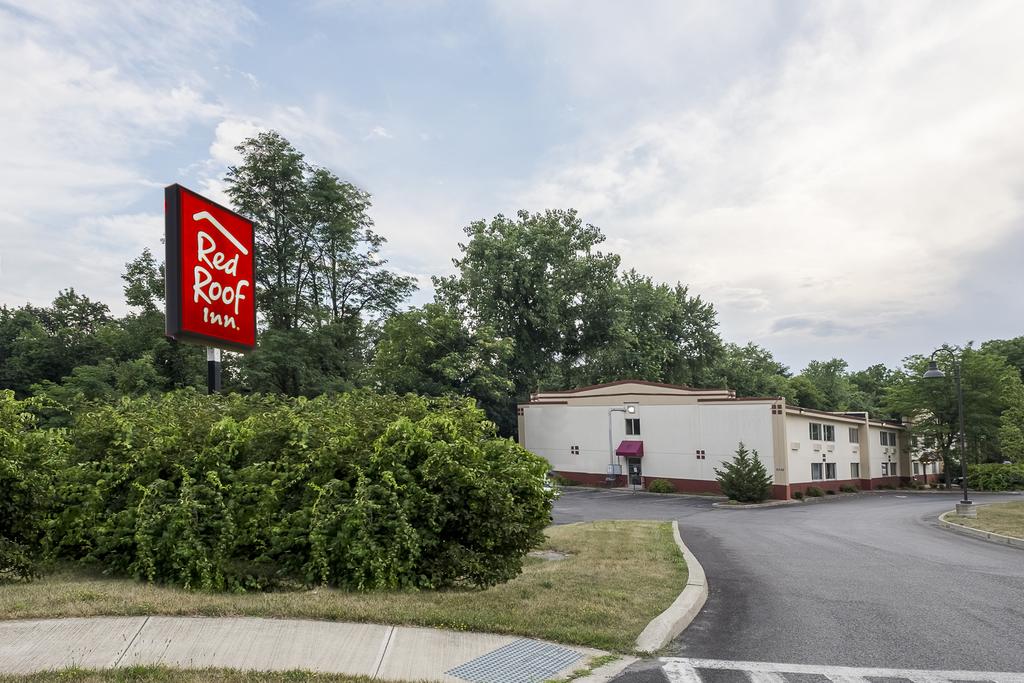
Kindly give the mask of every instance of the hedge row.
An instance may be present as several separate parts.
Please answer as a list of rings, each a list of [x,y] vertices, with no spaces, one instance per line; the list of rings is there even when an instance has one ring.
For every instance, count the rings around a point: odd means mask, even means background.
[[[1024,490],[1024,463],[1005,464],[993,463],[988,464],[968,465],[968,485],[971,489],[985,491],[1011,491]]]
[[[548,464],[508,440],[497,438],[493,426],[473,404],[360,392],[311,400],[260,396],[210,396],[184,391],[97,408],[79,416],[67,434],[66,460],[53,477],[54,504],[46,541],[52,555],[95,564],[109,571],[192,588],[242,590],[320,584],[356,589],[435,588],[457,585],[489,586],[518,575],[526,552],[541,541],[552,503],[542,484]]]
[[[53,502],[53,478],[67,449],[60,433],[39,429],[34,413],[39,407],[36,401],[20,402],[15,400],[13,391],[4,390],[0,392],[0,579],[27,579],[35,575],[36,560],[45,538],[48,519]]]

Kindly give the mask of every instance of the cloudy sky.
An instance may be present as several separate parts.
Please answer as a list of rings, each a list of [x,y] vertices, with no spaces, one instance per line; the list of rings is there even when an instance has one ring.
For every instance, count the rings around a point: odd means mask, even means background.
[[[855,369],[951,343],[1024,335],[1024,39],[1024,3],[1015,0],[967,2],[735,2],[510,0],[506,2],[311,0],[307,2],[0,0],[0,304],[45,303],[69,285],[122,311],[119,272],[145,246],[161,250],[162,187],[174,181],[215,195],[238,142],[261,128],[277,128],[311,159],[373,193],[376,228],[390,240],[387,254],[396,269],[422,278],[416,304],[430,298],[429,275],[449,272],[463,225],[515,209],[573,207],[605,233],[624,264],[668,282],[681,281],[717,305],[725,339],[764,344],[797,371],[810,359],[847,358]]]

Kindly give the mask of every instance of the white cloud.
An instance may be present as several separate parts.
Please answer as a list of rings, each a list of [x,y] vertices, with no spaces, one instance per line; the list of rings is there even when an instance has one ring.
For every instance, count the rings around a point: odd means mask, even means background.
[[[613,0],[591,0],[583,5],[573,0],[491,0],[491,8],[498,21],[510,32],[509,44],[527,59],[536,59],[557,89],[567,89],[575,95],[600,99],[599,113],[616,109],[638,95],[644,102],[695,97],[695,92],[732,78],[736,68],[758,68],[769,60],[765,37],[775,31],[786,17],[786,5],[758,0],[734,0],[726,3],[718,0],[647,0],[641,4]]]
[[[0,303],[47,302],[60,287],[73,286],[116,307],[121,298],[119,274],[123,263],[135,256],[144,244],[152,246],[153,216],[130,213],[132,205],[169,179],[148,177],[142,166],[145,156],[156,151],[170,149],[196,124],[211,123],[224,115],[225,107],[210,95],[196,65],[214,58],[240,36],[241,27],[253,17],[235,2],[146,2],[95,4],[70,2],[10,2],[0,7],[0,119],[0,149],[4,149],[4,162],[0,167],[0,242],[5,266],[0,276]]]
[[[729,84],[714,100],[651,109],[623,131],[587,138],[555,153],[519,197],[531,207],[573,206],[602,228],[624,255],[624,263],[669,281],[684,280],[719,305],[726,333],[737,339],[775,340],[808,335],[864,340],[897,321],[956,302],[957,281],[969,275],[975,257],[1009,238],[1024,213],[1019,189],[1024,185],[1024,139],[1018,134],[1024,115],[1024,41],[1019,40],[1024,6],[1013,2],[931,4],[811,5],[800,36],[786,46],[775,71],[754,74]],[[568,78],[582,90],[595,88],[582,57],[560,44],[548,46]],[[627,63],[644,74],[650,54]]]

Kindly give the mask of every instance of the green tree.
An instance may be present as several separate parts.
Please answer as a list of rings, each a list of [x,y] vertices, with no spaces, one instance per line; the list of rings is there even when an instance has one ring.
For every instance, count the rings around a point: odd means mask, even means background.
[[[326,169],[307,164],[302,153],[280,134],[270,131],[244,141],[236,148],[242,155],[242,163],[227,170],[228,193],[237,210],[254,220],[257,244],[257,304],[265,331],[259,349],[238,361],[238,380],[228,385],[260,391],[273,390],[296,396],[344,389],[356,385],[364,373],[370,340],[366,337],[367,323],[393,313],[415,288],[414,279],[390,271],[380,253],[386,240],[372,230],[369,195]]]
[[[509,363],[514,354],[511,340],[498,337],[486,326],[471,331],[458,312],[436,302],[394,315],[383,324],[370,370],[371,380],[379,389],[400,394],[409,393],[432,396],[463,396],[475,399],[502,433],[511,433],[514,427],[513,383],[509,375]]]
[[[788,380],[789,368],[775,359],[770,351],[751,342],[743,346],[732,343],[726,343],[721,354],[708,374],[706,385],[733,389],[739,397],[768,396],[785,396],[789,403],[796,403],[796,397]]]
[[[61,290],[50,306],[39,308],[28,305],[15,309],[0,306],[0,387],[13,389],[19,397],[27,396],[32,384],[45,380],[57,382],[80,364],[94,364],[116,352],[113,346],[120,336],[107,306],[76,293],[74,289]]]
[[[255,222],[256,257],[255,272],[258,309],[271,330],[291,330],[299,327],[302,316],[308,312],[303,305],[312,237],[309,231],[296,228],[302,221],[306,198],[305,176],[308,169],[302,153],[278,133],[270,131],[245,140],[235,148],[242,154],[242,163],[229,168],[226,177],[228,195],[239,212]]]
[[[799,375],[788,380],[788,387],[789,393],[785,395],[791,399],[793,404],[802,407],[818,410],[825,410],[827,403],[816,385],[803,375]]]
[[[1002,357],[1013,367],[1016,368],[1024,380],[1024,336],[1003,340],[991,340],[986,342],[981,345],[980,350],[984,352],[993,353]]]
[[[848,365],[844,359],[834,358],[828,361],[811,361],[800,375],[816,388],[821,401],[819,409],[831,411],[840,411],[849,409],[852,393],[852,387],[846,372]]]
[[[156,260],[149,249],[145,248],[140,255],[125,265],[125,271],[121,276],[125,283],[123,289],[126,303],[131,307],[141,309],[143,313],[158,312],[162,306],[165,294],[165,281],[164,264]]]
[[[965,437],[968,461],[977,463],[1000,458],[1000,445],[1003,440],[1012,447],[1013,435],[1011,428],[1014,416],[1024,414],[1024,392],[1018,372],[999,355],[968,347],[961,349],[946,347],[962,355],[962,381],[964,400]],[[943,458],[947,472],[955,471],[959,464],[956,454],[959,429],[954,369],[949,354],[937,354],[935,360],[946,375],[940,379],[922,377],[930,360],[923,356],[912,356],[907,358],[886,395],[885,407],[891,413],[908,419],[912,422],[911,432],[926,448],[935,447]]]
[[[383,267],[386,263],[379,253],[386,240],[372,230],[373,222],[368,213],[371,205],[369,194],[342,180],[326,169],[311,167],[306,184],[307,200],[307,218],[314,236],[314,254],[310,268],[310,285],[313,307],[321,320],[336,320],[362,316],[367,313],[373,316],[391,314],[415,288],[413,278],[399,275]]]
[[[770,497],[773,480],[767,469],[761,461],[757,451],[748,451],[741,441],[732,462],[722,462],[722,469],[715,468],[716,479],[723,493],[731,499],[741,502],[760,502]]]
[[[722,343],[716,331],[717,321],[713,305],[689,293],[688,288],[679,283],[673,286],[653,282],[651,278],[629,269],[616,283],[617,304],[614,310],[609,341],[590,354],[568,380],[570,384],[590,384],[629,378],[671,383],[694,385],[702,381],[722,353]]]
[[[386,240],[372,231],[369,195],[325,169],[311,166],[290,142],[272,130],[245,140],[236,149],[242,154],[242,163],[227,170],[227,193],[238,211],[254,220],[257,246],[256,280],[258,308],[269,330],[288,331],[302,328],[309,329],[341,319],[359,317],[364,313],[389,314],[414,290],[414,279],[388,271],[379,253]]]
[[[542,214],[520,211],[514,219],[499,215],[491,221],[476,221],[465,229],[469,242],[459,245],[462,257],[453,260],[458,272],[453,276],[434,279],[439,301],[465,314],[470,329],[489,327],[496,335],[513,340],[516,352],[509,365],[517,399],[524,399],[536,389],[569,386],[583,364],[613,339],[614,311],[619,300],[616,276],[620,257],[597,250],[605,238],[597,227],[583,224],[574,210],[549,210]]]
[[[893,372],[883,364],[875,364],[863,370],[847,374],[851,390],[847,408],[856,411],[866,411],[873,415],[881,417],[891,417],[888,415],[877,415],[884,412],[883,406],[887,388],[893,383],[895,376]]]

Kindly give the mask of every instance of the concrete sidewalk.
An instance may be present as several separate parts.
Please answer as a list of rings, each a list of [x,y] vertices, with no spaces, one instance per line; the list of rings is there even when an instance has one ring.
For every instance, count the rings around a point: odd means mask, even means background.
[[[0,621],[0,673],[26,673],[72,667],[101,669],[137,665],[161,665],[180,668],[224,667],[249,670],[281,670],[298,669],[371,676],[383,680],[481,681],[492,680],[527,683],[562,677],[586,665],[593,657],[606,653],[588,648],[565,646],[521,637],[446,631],[438,629],[324,621],[248,618],[150,617],[111,617]]]

